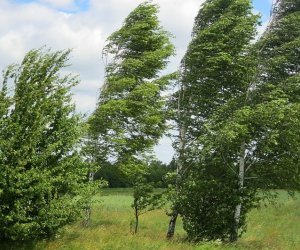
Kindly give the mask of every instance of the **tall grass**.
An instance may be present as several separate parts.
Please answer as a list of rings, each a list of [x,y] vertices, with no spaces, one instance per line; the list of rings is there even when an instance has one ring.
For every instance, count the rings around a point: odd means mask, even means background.
[[[0,250],[12,249],[61,250],[122,250],[152,250],[156,249],[169,250],[236,249],[273,249],[300,250],[300,195],[297,195],[298,199],[289,198],[285,192],[280,192],[277,205],[270,205],[253,210],[248,217],[248,230],[236,244],[231,244],[225,245],[217,242],[211,243],[206,243],[195,245],[185,241],[185,233],[182,228],[182,223],[180,218],[177,225],[175,238],[171,241],[165,240],[165,235],[168,223],[168,219],[163,209],[150,212],[141,216],[139,231],[137,235],[130,234],[130,222],[133,218],[133,211],[130,206],[132,201],[131,193],[131,189],[105,189],[101,197],[101,203],[96,196],[92,212],[92,217],[90,225],[85,228],[80,221],[70,226],[65,227],[62,233],[54,239],[46,241],[32,242],[23,245],[9,244],[0,244]]]

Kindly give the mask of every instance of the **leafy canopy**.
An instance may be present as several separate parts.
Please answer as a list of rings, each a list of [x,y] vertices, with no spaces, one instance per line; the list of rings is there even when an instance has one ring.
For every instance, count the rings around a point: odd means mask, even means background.
[[[79,116],[74,114],[74,106],[71,100],[70,88],[78,83],[77,78],[71,75],[64,75],[59,72],[67,65],[70,50],[53,52],[38,49],[30,51],[26,54],[21,64],[9,66],[4,73],[4,80],[0,94],[0,213],[0,238],[16,240],[30,239],[41,236],[50,236],[56,233],[59,228],[75,219],[79,211],[78,199],[74,199],[79,193],[86,179],[87,168],[81,156],[78,143],[82,133],[82,124]]]

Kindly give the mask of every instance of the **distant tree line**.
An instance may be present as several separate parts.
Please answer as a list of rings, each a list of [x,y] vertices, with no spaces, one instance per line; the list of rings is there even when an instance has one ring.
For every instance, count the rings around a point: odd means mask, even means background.
[[[173,172],[175,168],[174,163],[174,159],[168,164],[162,162],[158,160],[151,160],[147,165],[147,174],[145,177],[147,183],[152,183],[155,188],[168,188],[168,182],[166,178],[166,174]],[[125,173],[116,165],[110,163],[106,163],[109,164],[101,167],[95,174],[95,179],[105,179],[108,183],[107,187],[116,188],[123,188],[132,187],[132,183]]]

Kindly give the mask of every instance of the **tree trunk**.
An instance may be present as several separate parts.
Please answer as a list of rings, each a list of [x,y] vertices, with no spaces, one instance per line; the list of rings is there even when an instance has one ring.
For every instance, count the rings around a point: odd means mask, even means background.
[[[181,174],[183,167],[183,159],[182,161],[183,156],[184,144],[185,128],[183,125],[182,128],[180,130],[180,139],[179,146],[178,150],[179,154],[178,160],[176,166],[177,164],[177,174],[176,189],[178,196],[179,194],[179,189]],[[167,234],[166,238],[169,239],[173,238],[175,231],[176,223],[178,215],[178,210],[175,208],[173,208],[173,211],[170,216],[169,226],[168,227]],[[176,203],[175,206],[176,208]]]
[[[242,191],[244,187],[245,166],[245,157],[246,145],[243,141],[240,147],[239,164],[238,189],[238,193],[240,194]],[[236,206],[234,216],[234,226],[233,231],[231,236],[231,240],[232,242],[237,241],[238,237],[238,233],[242,208],[242,198],[240,198],[240,203]]]
[[[175,230],[176,222],[178,216],[178,212],[175,210],[174,210],[170,218],[169,226],[168,228],[167,235],[167,239],[169,239],[173,238]]]
[[[180,96],[178,100],[177,115],[178,118],[181,123],[179,123],[179,138],[178,155],[178,159],[176,163],[177,178],[176,183],[176,191],[179,196],[179,188],[181,180],[183,167],[184,150],[185,146],[186,127],[185,120],[181,118],[181,113],[182,111],[180,105],[181,101],[183,101],[185,97],[185,88],[182,84],[181,89],[181,91]],[[173,238],[175,231],[176,223],[178,215],[179,214],[175,204],[173,208],[173,212],[171,213],[170,218],[167,234],[167,239],[169,239]],[[190,96],[189,100],[189,102],[191,98]],[[183,116],[185,115],[184,113]]]
[[[183,164],[182,160],[184,147],[184,141],[183,137],[185,133],[185,130],[184,125],[180,130],[180,134],[179,151],[179,155],[177,163],[177,171],[176,190],[176,191],[179,196],[179,188],[181,176],[181,173],[183,168]],[[175,208],[173,208],[173,212],[171,213],[169,225],[167,233],[167,239],[169,239],[173,238],[175,232],[176,222],[178,215],[178,210]],[[176,203],[175,206],[176,208]]]
[[[134,233],[135,235],[138,231],[139,216],[138,212],[138,208],[136,206],[135,211],[135,222]]]
[[[91,207],[92,206],[88,205],[85,207],[84,218],[83,225],[86,227],[89,225],[91,216]]]
[[[90,201],[88,204],[87,202],[84,213],[84,219],[83,224],[86,228],[89,225],[91,216],[91,206]],[[94,172],[90,171],[89,174],[89,182],[93,182],[94,180]]]

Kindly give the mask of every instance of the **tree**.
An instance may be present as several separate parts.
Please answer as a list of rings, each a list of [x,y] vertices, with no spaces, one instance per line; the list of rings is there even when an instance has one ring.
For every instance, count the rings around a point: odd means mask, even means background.
[[[102,158],[119,160],[123,158],[132,157],[136,157],[150,148],[156,143],[166,129],[164,110],[164,101],[162,93],[172,76],[166,76],[160,77],[159,72],[165,68],[167,64],[167,60],[173,53],[174,49],[169,40],[169,34],[161,28],[157,16],[158,6],[146,2],[139,5],[126,19],[122,27],[107,39],[107,44],[103,51],[103,56],[108,63],[106,66],[106,74],[105,83],[101,90],[97,107],[90,120],[91,130],[96,137],[101,143]]]
[[[299,141],[299,102],[296,97],[299,81],[299,54],[297,50],[300,44],[299,14],[300,1],[277,1],[268,29],[255,46],[258,67],[248,90],[244,104],[240,104],[225,122],[219,123],[223,139],[227,148],[235,145],[235,149],[240,148],[239,153],[238,188],[239,202],[235,210],[235,228],[232,239],[236,241],[238,234],[238,227],[240,223],[240,217],[247,213],[247,206],[251,206],[263,196],[256,190],[261,189],[265,191],[266,196],[271,189],[299,190]],[[234,152],[227,149],[227,160],[234,157]],[[287,36],[287,30],[292,30]],[[238,140],[239,146],[235,144]]]
[[[300,71],[299,62],[300,56],[299,52],[300,40],[300,0],[289,1],[283,0],[278,2],[274,7],[272,18],[268,28],[264,35],[257,44],[260,49],[260,68],[256,88],[257,89],[253,96],[255,103],[258,103],[258,108],[262,109],[266,112],[266,106],[270,110],[270,114],[267,118],[269,122],[269,128],[266,134],[270,139],[269,145],[264,138],[262,148],[266,152],[258,154],[254,162],[258,167],[253,166],[249,171],[249,175],[254,175],[259,176],[256,181],[265,189],[273,188],[291,191],[299,190],[300,186],[299,165],[299,123],[299,81]],[[274,113],[278,118],[274,124]],[[261,171],[259,175],[257,169]]]
[[[70,88],[78,83],[77,78],[71,75],[61,75],[60,70],[65,67],[69,56],[70,50],[54,52],[39,49],[28,52],[21,64],[8,67],[4,73],[4,79],[0,96],[1,111],[0,118],[0,232],[1,239],[22,240],[50,236],[56,233],[58,229],[74,220],[80,212],[80,199],[75,199],[87,178],[87,167],[80,154],[79,141],[83,131],[80,117],[74,113],[74,106],[71,102]],[[8,89],[12,89],[11,93]]]
[[[102,179],[107,180],[109,187],[131,187],[132,185],[131,181],[119,165],[108,163],[107,167],[102,165],[102,167],[95,174],[95,179]],[[165,176],[170,170],[167,165],[157,160],[152,160],[147,163],[147,167],[144,167],[147,173],[145,181],[148,183],[153,183],[154,187],[159,188],[166,188],[167,186],[164,180]]]
[[[299,103],[295,94],[298,89],[299,57],[297,50],[299,46],[299,6],[298,1],[280,1],[277,11],[274,15],[270,26],[262,38],[256,43],[248,54],[249,62],[256,62],[257,67],[250,66],[244,75],[245,88],[211,113],[210,117],[204,121],[204,131],[198,139],[198,144],[201,149],[199,155],[194,155],[194,159],[197,163],[197,167],[188,178],[187,186],[191,188],[192,195],[186,195],[192,200],[198,190],[198,195],[209,186],[213,192],[205,192],[206,197],[198,204],[197,211],[192,212],[193,207],[190,203],[185,210],[189,219],[184,218],[185,226],[191,232],[194,239],[215,239],[215,236],[224,240],[236,241],[245,225],[245,218],[248,211],[253,207],[259,205],[259,201],[264,198],[270,198],[270,190],[279,188],[291,191],[298,190],[300,186],[299,169]],[[208,215],[214,218],[206,228],[203,216],[194,224],[195,214],[200,211],[200,215]],[[295,26],[294,32],[287,36],[286,31]],[[211,185],[201,186],[199,179]],[[207,201],[213,204],[214,210],[212,211]],[[221,223],[222,227],[217,223],[218,219]],[[203,228],[209,231],[204,232]]]
[[[135,179],[135,181],[133,189],[133,200],[132,207],[134,210],[134,219],[132,223],[131,224],[131,230],[134,235],[138,232],[139,219],[140,215],[141,215],[149,211],[159,208],[164,204],[163,197],[163,193],[154,193],[153,186],[151,183],[145,183],[147,182],[145,178],[140,176],[141,175],[137,175]]]
[[[153,160],[148,163],[148,169],[149,175],[147,176],[146,177],[148,183],[153,183],[156,188],[166,188],[167,186],[167,182],[166,184],[165,178],[169,171],[170,173],[171,171],[171,170],[168,166],[168,165],[158,160]]]
[[[157,18],[158,6],[145,1],[129,14],[121,28],[110,36],[103,51],[103,58],[107,61],[105,82],[100,94],[97,107],[89,121],[92,133],[97,141],[99,146],[97,159],[99,159],[100,165],[110,161],[119,166],[130,178],[132,185],[138,185],[137,180],[141,180],[145,174],[146,168],[139,166],[144,166],[143,159],[158,141],[166,130],[166,118],[165,101],[162,93],[173,78],[173,74],[160,77],[160,71],[166,68],[168,58],[174,53],[174,48],[169,39],[170,35],[162,29]]]
[[[103,164],[100,169],[99,168],[95,174],[95,179],[103,179],[107,181],[108,183],[108,187],[113,188],[122,188],[131,187],[132,184],[129,179],[119,165],[110,163],[109,162],[105,165]]]
[[[182,61],[179,83],[179,90],[175,94],[175,101],[173,106],[177,109],[175,118],[178,128],[179,134],[176,146],[177,156],[177,179],[175,187],[178,199],[175,201],[167,237],[173,237],[176,219],[179,212],[183,217],[184,225],[190,239],[194,240],[224,238],[227,233],[224,228],[224,224],[220,225],[221,229],[212,230],[211,226],[218,223],[221,216],[212,216],[220,212],[225,199],[224,190],[220,184],[212,185],[222,178],[217,176],[222,173],[218,169],[218,164],[207,159],[203,162],[202,158],[204,141],[198,139],[207,132],[205,125],[218,109],[237,96],[241,97],[245,93],[249,83],[247,77],[252,69],[252,63],[247,54],[247,48],[255,33],[255,27],[258,17],[252,13],[250,1],[244,0],[208,0],[202,6],[196,18],[192,35],[192,40]],[[216,200],[210,206],[205,199],[210,196],[217,196],[210,201]],[[222,209],[224,215],[232,212],[232,207]],[[213,220],[201,220],[206,215]],[[223,192],[217,192],[220,188]],[[195,202],[198,206],[192,206]],[[226,215],[225,219],[230,217]]]

